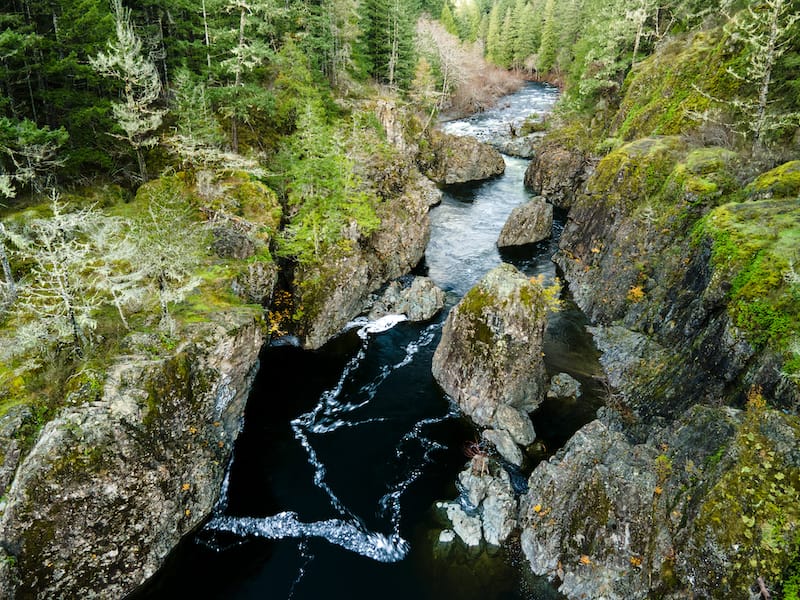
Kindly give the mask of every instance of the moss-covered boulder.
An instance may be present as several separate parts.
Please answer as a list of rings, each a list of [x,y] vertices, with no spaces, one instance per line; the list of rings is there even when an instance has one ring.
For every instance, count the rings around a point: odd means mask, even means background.
[[[4,598],[95,598],[124,597],[152,576],[184,535],[196,528],[211,511],[217,500],[225,470],[239,429],[264,336],[253,311],[241,310],[216,315],[216,322],[195,326],[193,334],[168,357],[129,356],[113,366],[97,401],[65,408],[41,432],[32,450],[24,459],[5,498],[0,525],[0,595]]]
[[[520,419],[540,405],[546,391],[542,347],[546,310],[541,287],[510,265],[504,264],[489,273],[452,309],[443,328],[442,339],[433,357],[433,374],[437,381],[471,419],[480,426],[504,429],[505,425],[498,420],[498,409],[502,404],[514,407]]]
[[[795,160],[786,163],[759,176],[745,188],[745,192],[748,197],[754,199],[789,198],[800,198],[800,161]]]
[[[645,444],[634,444],[618,431],[619,423],[608,414],[581,429],[553,459],[538,466],[529,479],[529,491],[521,501],[522,547],[535,573],[560,580],[560,591],[570,598],[595,598],[624,599],[705,597],[710,598],[747,598],[758,577],[764,577],[770,590],[778,589],[800,547],[800,510],[797,502],[800,491],[800,460],[796,451],[800,425],[797,419],[765,408],[763,404],[749,406],[746,413],[730,409],[695,406],[673,424],[654,434]]]

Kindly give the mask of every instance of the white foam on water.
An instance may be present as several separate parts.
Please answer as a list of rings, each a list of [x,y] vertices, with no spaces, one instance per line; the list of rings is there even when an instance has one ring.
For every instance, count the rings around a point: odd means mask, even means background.
[[[411,449],[422,448],[422,462],[415,458],[408,473],[392,485],[379,501],[379,506],[391,525],[392,534],[386,535],[369,530],[362,520],[343,503],[326,481],[327,469],[309,439],[309,434],[322,435],[344,428],[358,427],[390,420],[384,417],[356,420],[348,419],[347,415],[365,406],[374,399],[382,383],[396,370],[410,364],[418,351],[432,342],[441,324],[432,324],[425,328],[416,340],[407,344],[404,357],[394,365],[385,365],[373,380],[359,388],[357,401],[342,402],[342,395],[346,385],[365,358],[370,334],[383,332],[406,320],[405,315],[390,315],[376,321],[358,320],[349,325],[359,328],[359,336],[364,340],[361,348],[346,364],[335,386],[321,394],[319,401],[314,408],[290,422],[294,435],[306,452],[308,462],[314,469],[313,483],[325,492],[333,508],[340,514],[341,518],[305,523],[300,521],[297,514],[289,511],[265,518],[228,516],[223,514],[227,508],[230,469],[225,473],[220,500],[214,510],[212,520],[203,528],[210,532],[226,532],[242,537],[255,536],[273,539],[295,538],[302,540],[318,537],[349,550],[381,562],[395,562],[403,559],[409,550],[408,542],[400,536],[401,496],[423,473],[424,466],[432,461],[431,453],[444,447],[423,435],[423,428],[453,417],[452,411],[445,416],[420,420],[398,442],[396,453],[399,462],[416,453]],[[296,587],[313,557],[309,555],[292,587]],[[300,547],[302,556],[306,545],[301,541]]]
[[[284,539],[321,538],[356,553],[380,562],[391,563],[400,561],[407,555],[409,548],[408,542],[397,534],[385,535],[367,530],[361,523],[337,519],[332,519],[309,523],[301,522],[295,512],[283,512],[266,518],[220,516],[212,519],[205,527],[209,531],[227,532],[242,536],[254,536],[269,539]]]

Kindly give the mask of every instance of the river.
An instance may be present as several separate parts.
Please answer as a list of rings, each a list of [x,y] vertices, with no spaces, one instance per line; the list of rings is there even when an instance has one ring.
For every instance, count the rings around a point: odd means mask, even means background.
[[[432,232],[424,263],[418,268],[447,292],[447,309],[431,323],[416,324],[386,320],[375,323],[358,322],[318,352],[306,352],[290,346],[270,347],[262,354],[262,367],[250,396],[244,426],[216,514],[172,555],[164,569],[136,598],[302,599],[397,600],[547,599],[560,597],[547,583],[531,576],[514,543],[495,552],[470,555],[457,544],[446,548],[435,543],[443,526],[432,507],[436,501],[456,498],[455,478],[466,462],[463,446],[476,432],[434,383],[430,365],[447,311],[489,270],[504,260],[551,282],[557,274],[551,259],[566,215],[557,214],[553,239],[501,256],[494,243],[510,211],[531,196],[522,186],[526,160],[507,157],[505,175],[476,185],[446,189],[442,204],[432,210]],[[585,318],[566,297],[564,309],[550,320],[545,341],[546,364],[552,373],[566,371],[584,383],[585,394],[579,403],[568,407],[546,403],[532,416],[537,432],[551,453],[596,412],[599,394],[592,384],[598,371],[597,354],[585,329]],[[502,133],[532,112],[549,112],[558,94],[554,88],[532,83],[505,99],[495,110],[443,125],[447,131],[480,137]]]

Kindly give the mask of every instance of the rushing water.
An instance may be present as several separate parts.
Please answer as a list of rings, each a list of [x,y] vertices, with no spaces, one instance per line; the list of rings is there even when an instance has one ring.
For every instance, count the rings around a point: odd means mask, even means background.
[[[320,351],[308,353],[290,346],[267,348],[248,405],[244,428],[215,514],[194,537],[183,544],[153,584],[137,596],[143,598],[201,597],[205,598],[316,599],[329,598],[398,600],[544,599],[559,597],[546,583],[531,577],[514,545],[497,552],[470,556],[457,544],[445,548],[434,543],[443,525],[431,508],[435,501],[456,497],[455,476],[465,463],[462,446],[475,432],[437,387],[431,375],[431,362],[445,314],[430,323],[414,324],[390,317],[374,323],[359,321]],[[432,237],[422,267],[448,294],[447,310],[488,271],[505,259],[526,272],[552,281],[556,274],[551,257],[563,223],[563,214],[556,224],[554,239],[501,256],[494,243],[511,209],[530,198],[522,184],[526,161],[506,157],[506,174],[483,184],[448,189],[441,205],[432,211]],[[546,337],[546,361],[551,372],[568,371],[584,383],[584,400],[570,407],[546,403],[533,417],[538,434],[551,449],[556,448],[597,409],[591,382],[597,371],[596,354],[586,333],[582,315],[567,300],[565,309],[551,320]],[[556,98],[554,89],[531,83],[497,109],[444,126],[449,131],[472,134],[500,133],[530,113],[547,111]]]

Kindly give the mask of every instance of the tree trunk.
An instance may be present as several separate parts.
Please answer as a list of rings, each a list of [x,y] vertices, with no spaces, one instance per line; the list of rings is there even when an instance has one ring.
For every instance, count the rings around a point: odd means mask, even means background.
[[[771,74],[776,58],[776,53],[778,38],[780,34],[779,19],[783,6],[783,1],[778,1],[774,6],[770,18],[770,29],[766,47],[764,53],[764,60],[763,75],[760,84],[755,127],[754,152],[763,149],[764,143],[764,130],[766,123],[766,112],[771,81]]]
[[[204,42],[206,47],[206,51],[207,65],[209,71],[208,76],[210,77],[211,64],[210,51],[210,46],[209,33],[205,0],[202,0],[201,7],[202,5],[202,12],[204,32]]]
[[[5,281],[8,287],[8,292],[7,297],[5,300],[5,305],[8,306],[12,305],[16,301],[17,295],[17,288],[4,243],[0,240],[0,262],[2,265]],[[2,226],[0,223],[0,231],[2,231]]]
[[[143,184],[148,181],[148,177],[144,155],[143,151],[140,147],[136,147],[136,154],[140,175]]]

